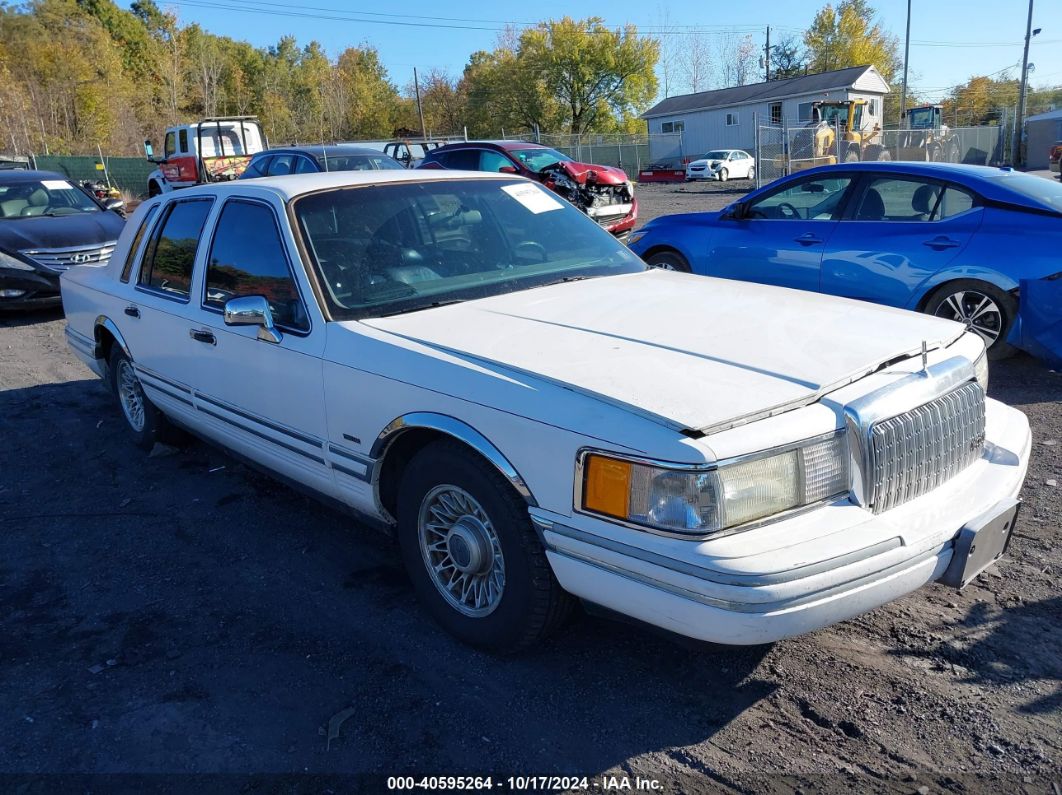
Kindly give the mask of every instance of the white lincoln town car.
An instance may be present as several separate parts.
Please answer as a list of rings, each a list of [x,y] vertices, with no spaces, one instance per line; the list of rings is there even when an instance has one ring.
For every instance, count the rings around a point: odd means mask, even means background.
[[[471,644],[508,650],[535,642],[559,624],[575,597],[690,637],[728,644],[766,643],[847,619],[936,581],[960,588],[1006,551],[1032,442],[1025,415],[985,396],[988,368],[982,339],[951,321],[849,300],[754,284],[651,270],[583,213],[534,183],[504,174],[414,171],[311,174],[195,187],[153,198],[135,210],[107,267],[68,270],[62,281],[68,341],[78,356],[111,386],[133,439],[146,449],[178,427],[193,432],[393,533],[420,601],[447,630]]]

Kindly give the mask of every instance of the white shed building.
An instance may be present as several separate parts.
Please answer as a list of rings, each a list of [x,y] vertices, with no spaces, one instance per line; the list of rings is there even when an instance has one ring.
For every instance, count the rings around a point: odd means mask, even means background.
[[[757,126],[795,124],[811,119],[812,102],[818,100],[866,99],[869,103],[864,115],[864,124],[884,126],[883,103],[890,87],[874,66],[866,65],[772,81],[669,97],[656,104],[641,116],[647,123],[650,136],[650,157],[654,162],[673,161],[700,155],[711,149],[737,148],[753,151]]]

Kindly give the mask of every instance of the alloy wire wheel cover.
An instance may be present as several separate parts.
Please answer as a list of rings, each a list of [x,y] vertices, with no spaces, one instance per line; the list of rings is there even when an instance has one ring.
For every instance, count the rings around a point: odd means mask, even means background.
[[[145,398],[141,386],[131,363],[128,359],[123,358],[118,365],[117,379],[118,397],[124,414],[129,424],[136,433],[142,433],[145,427]]]
[[[934,315],[965,324],[968,330],[975,332],[985,341],[986,346],[990,346],[998,340],[1003,331],[1005,321],[1002,311],[990,296],[975,290],[961,290],[947,296],[935,310]]]
[[[461,487],[445,484],[431,489],[422,500],[417,525],[421,557],[430,579],[450,607],[471,618],[482,618],[492,613],[502,601],[505,584],[505,566],[499,537],[490,519],[478,501]]]

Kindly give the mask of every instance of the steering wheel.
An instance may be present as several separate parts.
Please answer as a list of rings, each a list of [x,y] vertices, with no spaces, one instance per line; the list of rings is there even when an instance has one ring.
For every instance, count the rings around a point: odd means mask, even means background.
[[[544,263],[548,261],[548,254],[544,246],[537,242],[533,241],[523,241],[514,246],[514,254],[522,258],[528,258],[525,256],[521,256],[521,252],[525,252],[538,258],[537,262]]]
[[[777,206],[784,219],[800,219],[799,213],[795,207],[790,203],[786,202],[781,202]]]

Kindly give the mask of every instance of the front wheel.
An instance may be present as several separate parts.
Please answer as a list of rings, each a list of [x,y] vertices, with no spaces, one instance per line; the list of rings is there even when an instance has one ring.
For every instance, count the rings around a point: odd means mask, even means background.
[[[689,263],[680,253],[670,250],[658,252],[647,258],[646,263],[649,267],[659,269],[690,273],[691,269]]]
[[[747,177],[750,181],[755,179],[755,168],[753,167],[749,169]]]
[[[729,177],[728,170],[725,168],[721,168],[718,173],[718,180],[721,182],[726,182]]]
[[[929,314],[962,323],[985,341],[990,359],[997,360],[1009,357],[1017,350],[1005,341],[1017,315],[1017,302],[1014,297],[991,284],[975,280],[958,280],[943,285],[932,294],[926,304],[924,311]]]
[[[541,543],[532,526],[525,501],[489,462],[454,440],[441,440],[426,447],[412,459],[399,485],[398,538],[403,561],[420,602],[447,631],[470,645],[501,651],[513,651],[541,640],[559,625],[570,610],[571,597],[562,590],[552,572]]]

